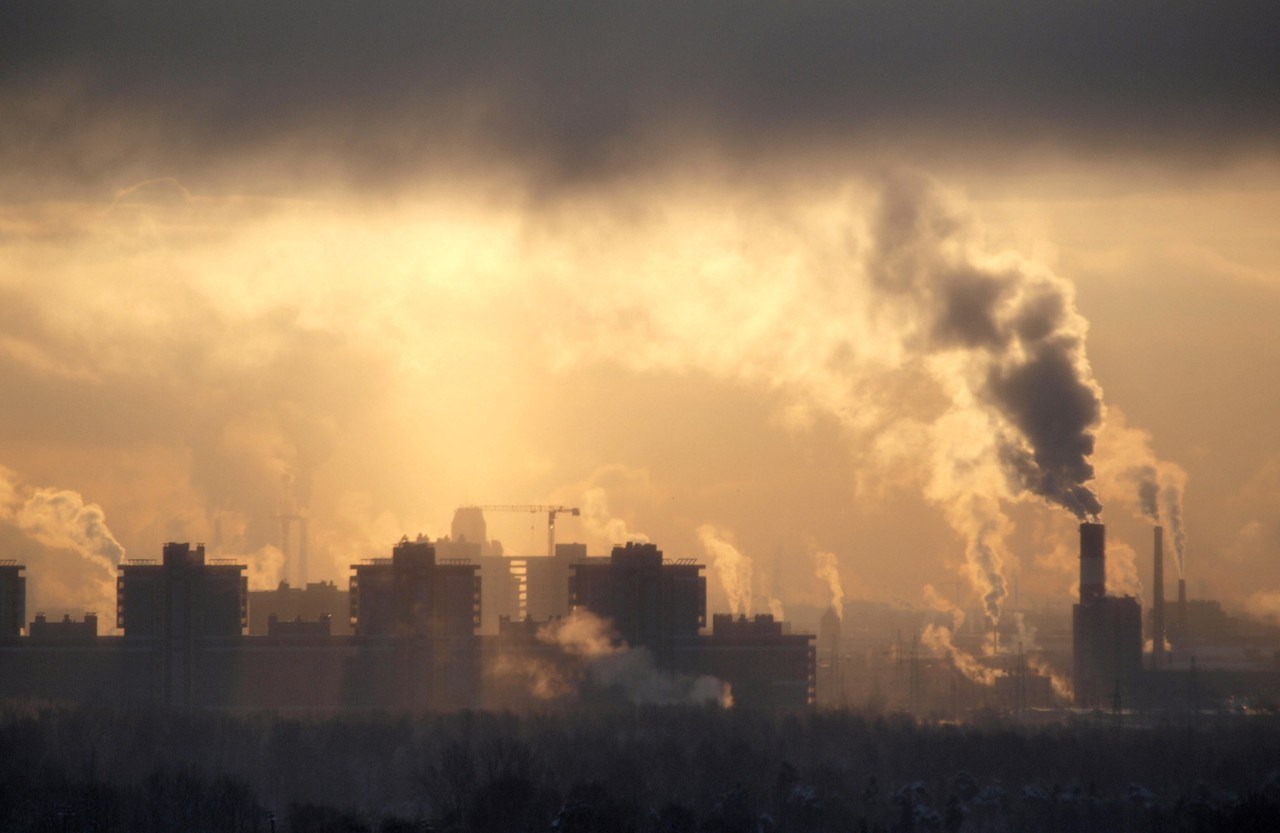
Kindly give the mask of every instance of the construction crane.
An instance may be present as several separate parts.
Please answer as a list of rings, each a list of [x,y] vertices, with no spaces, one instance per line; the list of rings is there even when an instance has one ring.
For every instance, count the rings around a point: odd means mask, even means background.
[[[482,505],[461,507],[468,509],[477,509],[482,511],[515,512],[546,513],[548,520],[548,556],[555,556],[555,527],[557,514],[569,514],[573,516],[580,516],[580,508],[555,505]]]

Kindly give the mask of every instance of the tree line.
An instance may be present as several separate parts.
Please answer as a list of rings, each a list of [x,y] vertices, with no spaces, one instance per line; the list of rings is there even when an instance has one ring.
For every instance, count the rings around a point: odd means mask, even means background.
[[[1133,728],[1084,721],[1037,728],[1003,722],[995,715],[961,726],[845,711],[759,712],[690,706],[610,707],[530,713],[464,712],[418,716],[374,714],[315,717],[147,712],[31,704],[0,706],[0,830],[120,833],[336,833],[422,831],[500,831],[724,833],[786,831],[1180,831],[1280,829],[1280,720],[1269,717]]]

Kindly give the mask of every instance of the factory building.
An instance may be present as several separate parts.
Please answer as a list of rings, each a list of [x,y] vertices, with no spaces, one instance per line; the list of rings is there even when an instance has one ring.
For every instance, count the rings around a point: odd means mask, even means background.
[[[300,615],[292,620],[282,620],[273,614],[267,617],[267,636],[274,637],[328,637],[332,635],[332,615],[324,614],[313,620],[304,620]]]
[[[484,706],[520,707],[546,698],[526,677],[504,675],[504,666],[570,669],[584,660],[543,636],[550,621],[507,620],[497,636],[479,637],[483,585],[479,565],[464,559],[438,558],[432,541],[401,539],[388,558],[373,558],[353,565],[347,611],[353,634],[334,635],[332,614],[282,616],[268,612],[264,635],[245,634],[248,611],[245,565],[207,560],[203,545],[166,543],[160,561],[131,560],[118,568],[116,621],[123,634],[98,637],[96,615],[54,622],[39,614],[24,639],[20,634],[26,586],[17,564],[0,571],[8,629],[0,644],[0,697],[35,697],[50,701],[97,702],[176,709],[267,709],[304,712],[361,709],[428,710]],[[719,617],[709,636],[699,633],[706,621],[704,568],[691,560],[667,562],[654,544],[616,547],[609,557],[589,559],[580,547],[560,549],[555,558],[564,581],[563,594],[547,604],[587,610],[609,621],[616,631],[618,651],[625,646],[652,654],[654,672],[674,682],[711,675],[729,681],[739,706],[803,706],[813,701],[814,666],[812,636],[785,633],[781,624],[766,616],[751,620]],[[556,696],[575,697],[572,685]]]
[[[665,563],[662,551],[653,544],[628,543],[614,548],[608,558],[589,559],[570,564],[571,573],[568,589],[571,608],[586,610],[611,622],[620,640],[630,646],[647,648],[661,669],[672,670],[677,643],[695,639],[706,622],[706,579],[700,574],[704,567],[691,558]]]
[[[162,561],[132,560],[120,566],[117,581],[117,626],[130,639],[150,639],[161,638],[178,640],[240,636],[248,623],[248,590],[244,564],[206,562],[204,545],[193,547],[187,543],[166,543],[163,549]]]
[[[405,538],[394,547],[392,557],[369,559],[352,567],[353,574],[350,581],[351,619],[356,636],[373,637],[392,636],[427,638],[472,637],[480,626],[481,612],[481,581],[477,574],[478,566],[465,559],[437,560],[434,545],[424,540],[412,541]]]
[[[240,638],[248,622],[248,597],[246,567],[240,563],[207,563],[203,544],[193,547],[188,543],[168,543],[163,546],[162,562],[134,560],[120,566],[117,581],[117,623],[126,641],[154,643],[159,664],[161,702],[174,708],[187,708],[194,702],[198,688],[198,666],[207,641]]]
[[[26,614],[25,610],[26,584],[24,573],[25,567],[13,560],[0,560],[0,640],[18,638],[21,634]]]
[[[44,613],[37,613],[28,626],[29,637],[36,641],[61,641],[92,640],[98,636],[98,616],[93,613],[86,613],[81,621],[76,621],[67,613],[61,621],[49,621]]]
[[[346,589],[340,589],[334,581],[309,582],[303,587],[294,587],[282,580],[274,590],[248,590],[248,634],[256,636],[269,634],[269,620],[273,617],[279,622],[298,620],[314,621],[326,615],[330,618],[331,632],[335,635],[352,635],[349,613],[349,595]]]
[[[1105,591],[1105,526],[1099,523],[1080,523],[1080,571],[1079,602],[1073,606],[1073,677],[1075,700],[1078,706],[1097,708],[1130,704],[1139,687],[1142,673],[1142,632],[1141,611],[1136,599],[1130,596],[1108,597]]]
[[[525,581],[523,616],[539,622],[567,615],[570,609],[569,586],[574,564],[587,561],[586,545],[581,543],[555,544],[555,554],[551,557],[532,557],[523,559]]]
[[[686,646],[678,662],[679,671],[713,676],[730,684],[735,703],[755,707],[801,707],[814,703],[816,698],[816,652],[813,635],[784,633],[783,624],[766,613],[752,617],[717,614],[712,617],[712,635]]]

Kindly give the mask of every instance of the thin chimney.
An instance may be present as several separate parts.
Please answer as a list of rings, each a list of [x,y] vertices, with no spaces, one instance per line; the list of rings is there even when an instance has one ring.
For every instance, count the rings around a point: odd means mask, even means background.
[[[304,591],[309,580],[308,569],[308,519],[305,514],[300,514],[298,518],[299,527],[298,558],[298,586]]]
[[[1180,577],[1178,581],[1177,614],[1177,634],[1178,638],[1177,653],[1184,656],[1188,648],[1188,631],[1186,597],[1186,582],[1185,577]]]
[[[1158,524],[1154,529],[1153,578],[1152,628],[1152,664],[1154,668],[1162,668],[1165,663],[1165,620],[1164,597],[1163,556],[1163,529]]]

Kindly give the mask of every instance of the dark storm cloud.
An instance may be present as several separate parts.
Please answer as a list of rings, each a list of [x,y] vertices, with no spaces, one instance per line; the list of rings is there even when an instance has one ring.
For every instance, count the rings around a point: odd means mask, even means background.
[[[1079,152],[1152,150],[1186,156],[1274,147],[1280,120],[1280,12],[1274,4],[941,2],[658,2],[116,4],[8,3],[0,11],[1,162],[38,183],[56,171],[64,182],[121,181],[164,173],[187,178],[207,174],[248,152],[289,158],[275,175],[304,176],[323,163],[348,181],[377,185],[458,163],[508,160],[551,177],[592,177],[661,161],[683,142],[706,142],[726,156],[748,160],[806,150],[1061,144]]]

